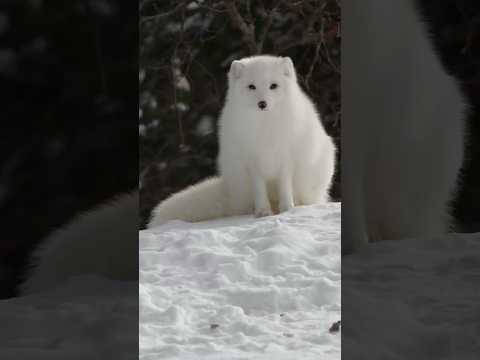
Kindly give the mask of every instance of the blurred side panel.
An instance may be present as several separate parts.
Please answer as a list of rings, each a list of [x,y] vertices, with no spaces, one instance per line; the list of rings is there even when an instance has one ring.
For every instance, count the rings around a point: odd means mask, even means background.
[[[0,322],[10,325],[1,328],[0,358],[33,358],[36,351],[45,351],[47,358],[105,358],[113,354],[115,358],[131,359],[138,356],[138,240],[137,225],[138,203],[135,199],[138,178],[138,3],[112,0],[84,1],[56,1],[27,0],[23,1],[3,1],[0,7],[0,84],[2,88],[0,132],[0,230]],[[20,287],[43,263],[59,280],[25,297]],[[120,199],[128,199],[128,211],[115,205]],[[57,248],[56,257],[44,256],[46,249]],[[115,243],[108,235],[115,234]]]
[[[478,257],[480,253],[479,200],[480,172],[478,87],[480,83],[478,50],[480,5],[471,1],[394,1],[364,0],[342,2],[342,254],[342,359],[424,358],[453,358],[472,359],[479,350],[477,321],[470,315],[478,312],[477,305],[480,295],[475,280],[479,277]]]

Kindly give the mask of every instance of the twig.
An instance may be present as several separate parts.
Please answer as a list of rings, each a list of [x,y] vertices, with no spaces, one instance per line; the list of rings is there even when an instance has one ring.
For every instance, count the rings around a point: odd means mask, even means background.
[[[318,61],[320,53],[321,46],[321,42],[318,42],[315,48],[315,53],[314,58],[310,66],[307,74],[305,78],[305,85],[310,92],[310,80],[314,70],[315,66]]]
[[[247,24],[240,14],[235,4],[235,0],[226,0],[225,5],[228,14],[234,25],[242,34],[243,39],[247,46],[251,54],[258,54],[258,48],[255,39],[255,30],[253,24],[247,25]]]
[[[308,33],[313,32],[313,29],[316,22],[320,19],[320,20],[323,25],[322,14],[327,4],[327,0],[323,0],[318,6],[312,13],[308,21],[308,24],[306,28],[306,32]]]
[[[185,9],[186,5],[186,2],[181,2],[181,3],[171,10],[164,13],[161,13],[149,16],[142,16],[140,19],[140,24],[142,24],[145,22],[153,20],[158,21],[168,17]]]
[[[215,76],[199,61],[195,59],[193,59],[193,63],[194,62],[203,70],[206,75],[212,79],[212,81],[214,89],[216,102],[218,103],[218,102],[220,98],[220,94]]]
[[[172,54],[171,61],[171,71],[172,81],[173,95],[175,114],[177,121],[179,130],[180,142],[180,148],[184,148],[185,144],[185,138],[182,121],[178,107],[177,94],[177,78],[175,72],[175,60],[177,57],[177,52],[180,45],[184,39],[184,34],[185,12],[185,8],[183,8],[182,15],[181,29],[178,40],[175,45],[174,50]]]
[[[277,5],[273,8],[272,8],[267,17],[265,25],[261,34],[260,37],[258,44],[258,51],[260,54],[263,50],[264,44],[269,30],[272,24],[273,18],[275,13],[277,9]]]
[[[331,58],[328,47],[325,42],[325,40],[323,28],[323,22],[322,24],[322,30],[320,34],[321,36],[321,45],[323,46],[324,50],[325,56],[328,62],[333,69],[336,73],[340,73],[340,71],[334,63]]]

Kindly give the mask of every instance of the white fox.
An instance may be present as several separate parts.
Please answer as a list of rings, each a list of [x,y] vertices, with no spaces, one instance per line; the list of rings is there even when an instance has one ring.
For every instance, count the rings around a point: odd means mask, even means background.
[[[458,174],[463,162],[465,104],[460,90],[454,79],[446,73],[434,49],[414,0],[390,1],[366,0],[349,2],[342,13],[345,39],[342,55],[342,113],[343,117],[342,140],[343,147],[342,184],[342,251],[346,253],[359,249],[370,241],[433,236],[447,232],[451,224],[448,206],[456,188]]]
[[[271,215],[276,212],[287,211],[297,205],[308,205],[327,201],[335,164],[335,148],[332,140],[326,133],[313,104],[298,84],[292,60],[288,57],[276,57],[263,55],[246,58],[232,62],[228,76],[228,89],[225,104],[219,120],[219,149],[218,163],[219,177],[211,178],[171,196],[155,207],[148,228],[176,219],[193,222],[233,215],[254,213],[257,217]]]

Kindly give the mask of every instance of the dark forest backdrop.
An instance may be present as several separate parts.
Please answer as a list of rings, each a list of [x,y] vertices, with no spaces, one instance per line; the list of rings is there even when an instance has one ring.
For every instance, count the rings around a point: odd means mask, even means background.
[[[290,1],[253,0],[249,1],[189,0],[175,1],[140,0],[140,70],[139,74],[140,92],[139,128],[140,144],[140,205],[142,222],[147,221],[153,206],[172,193],[215,173],[215,162],[217,151],[217,118],[222,106],[226,88],[226,74],[232,60],[251,55],[264,53],[291,57],[296,65],[300,84],[313,99],[316,104],[328,133],[333,137],[339,147],[340,140],[340,2],[335,0]],[[338,174],[331,194],[338,200],[340,196],[340,174]]]

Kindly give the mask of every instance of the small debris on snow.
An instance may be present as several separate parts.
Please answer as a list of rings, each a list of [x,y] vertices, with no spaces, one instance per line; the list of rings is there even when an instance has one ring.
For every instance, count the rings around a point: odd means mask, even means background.
[[[330,334],[331,333],[335,333],[339,331],[340,330],[341,322],[342,321],[338,321],[334,323],[333,323],[329,329]]]

